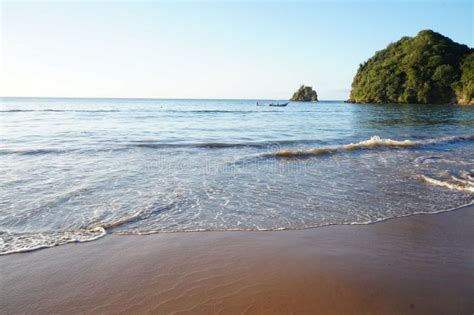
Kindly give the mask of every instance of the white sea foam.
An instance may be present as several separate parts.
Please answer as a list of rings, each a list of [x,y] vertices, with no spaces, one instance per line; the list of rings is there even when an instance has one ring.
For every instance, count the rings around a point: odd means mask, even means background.
[[[371,149],[379,147],[388,147],[397,148],[412,147],[418,145],[418,142],[414,141],[408,140],[399,141],[390,139],[383,139],[377,136],[374,136],[367,140],[356,143],[352,143],[338,146],[317,148],[305,150],[297,150],[285,149],[270,153],[265,156],[271,156],[283,158],[300,157],[304,157],[317,156],[334,153],[340,151],[352,151],[360,149]]]
[[[474,193],[474,182],[469,181],[467,180],[463,180],[456,177],[452,176],[450,180],[441,180],[426,176],[427,175],[419,175],[418,178],[423,181],[430,184],[437,186],[446,188],[454,190],[462,191],[472,193]]]
[[[318,156],[343,151],[353,151],[363,149],[390,148],[394,148],[398,149],[409,148],[425,145],[443,143],[449,143],[461,141],[469,141],[474,140],[474,135],[466,135],[464,136],[458,136],[444,137],[422,140],[397,140],[380,138],[379,136],[374,136],[369,139],[355,143],[351,143],[337,146],[308,149],[302,150],[284,149],[269,153],[264,154],[265,157],[269,157],[290,158]]]
[[[90,229],[81,229],[73,231],[56,231],[32,233],[20,233],[0,232],[0,255],[37,250],[43,248],[52,247],[69,243],[78,242],[86,242],[98,239],[106,235],[105,229],[101,227]]]

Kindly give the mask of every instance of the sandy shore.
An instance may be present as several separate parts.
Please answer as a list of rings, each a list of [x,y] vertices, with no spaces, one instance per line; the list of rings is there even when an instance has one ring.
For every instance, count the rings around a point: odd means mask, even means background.
[[[28,253],[0,256],[0,307],[2,314],[34,313],[104,313],[213,314],[275,314],[279,313],[310,314],[473,314],[474,307],[474,206],[459,210],[433,215],[420,215],[396,219],[370,225],[348,226],[334,226],[298,231],[264,232],[213,232],[160,234],[144,236],[108,236],[95,242],[67,245]]]

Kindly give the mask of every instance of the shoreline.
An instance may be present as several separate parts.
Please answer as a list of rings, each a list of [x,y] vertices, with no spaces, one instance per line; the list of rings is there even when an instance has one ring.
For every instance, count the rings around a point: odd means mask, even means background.
[[[207,229],[200,230],[168,231],[153,231],[141,233],[131,233],[121,232],[113,233],[115,232],[108,233],[106,228],[102,226],[95,227],[94,229],[100,228],[103,232],[103,233],[92,239],[81,241],[72,241],[60,244],[48,245],[22,250],[0,253],[0,257],[10,255],[34,252],[40,250],[44,250],[60,246],[66,246],[70,244],[77,244],[93,242],[109,236],[142,236],[160,234],[189,233],[211,233],[220,232],[218,233],[227,232],[272,232],[295,231],[301,231],[336,226],[361,226],[381,223],[387,221],[421,215],[433,215],[460,210],[471,207],[474,207],[474,201],[461,206],[433,212],[424,212],[422,211],[399,216],[380,219],[375,221],[358,223],[354,222],[341,224],[337,223],[315,226],[311,226],[299,228],[260,229],[239,229],[205,230]]]
[[[376,224],[352,225],[333,225],[310,229],[259,232],[241,231],[225,231],[218,233],[164,233],[144,235],[109,235],[93,242],[75,243],[24,253],[0,256],[0,268],[2,275],[0,290],[0,308],[8,314],[65,312],[82,313],[148,312],[155,313],[258,313],[314,313],[335,314],[344,313],[389,314],[410,313],[415,314],[472,313],[474,305],[471,299],[474,294],[474,233],[472,229],[474,221],[474,205],[429,215],[419,214],[385,220]]]

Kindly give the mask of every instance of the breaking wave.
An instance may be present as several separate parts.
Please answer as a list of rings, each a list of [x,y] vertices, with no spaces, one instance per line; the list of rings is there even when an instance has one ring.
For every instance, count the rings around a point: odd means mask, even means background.
[[[356,143],[345,144],[336,146],[321,147],[310,149],[280,149],[281,146],[312,144],[318,143],[320,141],[307,139],[305,140],[295,140],[252,142],[205,142],[183,143],[164,143],[149,141],[137,141],[114,146],[111,142],[105,147],[76,148],[66,149],[43,148],[22,150],[18,150],[0,149],[0,155],[8,155],[12,154],[29,156],[49,154],[63,154],[73,152],[85,153],[90,152],[105,152],[121,151],[129,149],[193,149],[191,148],[210,149],[247,148],[266,149],[272,151],[260,155],[264,157],[291,158],[302,158],[329,154],[341,151],[354,151],[363,149],[392,148],[400,149],[418,147],[425,145],[447,144],[474,140],[474,135],[464,135],[421,140],[401,140],[383,139],[378,136],[374,136],[367,140]]]
[[[468,135],[466,136],[455,136],[421,140],[403,140],[383,139],[378,136],[374,136],[367,140],[356,143],[345,144],[337,146],[300,150],[285,149],[263,154],[262,157],[291,158],[304,158],[323,155],[330,154],[342,151],[352,151],[364,149],[389,148],[399,149],[408,148],[421,147],[419,146],[429,145],[453,143],[464,141],[470,141],[474,140],[474,135]]]
[[[474,184],[473,177],[469,175],[465,176],[469,179],[464,179],[453,176],[448,180],[443,180],[437,179],[424,175],[419,175],[418,178],[424,182],[433,185],[446,188],[448,189],[461,191],[470,193],[474,193]]]

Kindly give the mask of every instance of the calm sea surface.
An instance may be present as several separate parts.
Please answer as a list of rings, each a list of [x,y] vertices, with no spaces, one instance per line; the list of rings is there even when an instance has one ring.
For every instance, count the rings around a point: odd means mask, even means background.
[[[291,103],[285,108],[256,106],[254,101],[238,100],[73,99],[2,98],[0,109],[0,177],[0,253],[16,252],[71,242],[97,239],[108,233],[123,234],[139,234],[180,231],[297,229],[335,224],[363,224],[416,213],[430,213],[448,210],[473,202],[474,194],[474,107],[450,106],[424,106],[358,105],[339,102],[322,102],[315,104]]]

